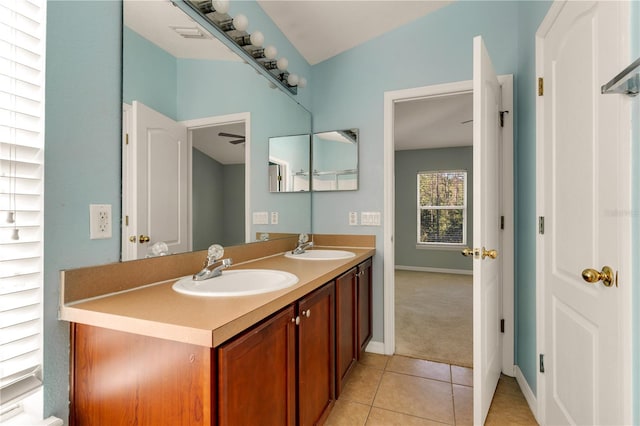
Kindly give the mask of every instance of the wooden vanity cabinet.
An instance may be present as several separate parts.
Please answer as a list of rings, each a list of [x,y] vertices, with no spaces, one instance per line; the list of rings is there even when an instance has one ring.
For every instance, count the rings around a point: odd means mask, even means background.
[[[199,425],[208,426],[214,424],[216,401],[215,389],[212,385],[215,372],[215,351],[210,348],[74,323],[71,326],[71,345],[70,410],[69,421],[72,426],[119,425],[131,424],[148,425]]]
[[[356,361],[360,358],[372,336],[372,282],[371,278],[372,260],[368,259],[336,279],[336,399],[340,395],[345,381]]]
[[[335,280],[336,294],[336,397],[340,396],[345,379],[358,358],[359,347],[358,340],[358,291],[357,268],[353,268]]]
[[[255,424],[257,418],[261,424],[280,425],[294,425],[296,421],[296,340],[295,308],[292,304],[261,324],[235,338],[218,349],[218,382],[219,426]]]
[[[219,425],[257,424],[288,425],[298,424],[302,426],[322,424],[327,417],[335,401],[334,386],[334,283],[331,282],[301,299],[256,327],[239,335],[218,349],[218,363]]]
[[[359,346],[358,359],[360,359],[372,337],[372,259],[370,258],[358,265],[357,269],[358,303],[357,341]]]

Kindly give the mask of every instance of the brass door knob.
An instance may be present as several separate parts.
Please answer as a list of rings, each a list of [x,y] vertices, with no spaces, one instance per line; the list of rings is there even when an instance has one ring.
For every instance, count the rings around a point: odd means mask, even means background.
[[[468,257],[473,256],[474,252],[474,250],[470,248],[466,247],[461,252],[462,255],[466,257]]]
[[[482,259],[486,259],[484,258],[489,257],[492,259],[496,259],[498,257],[498,253],[496,249],[486,250],[484,246],[482,249]]]
[[[134,236],[130,236],[129,239],[130,242],[135,243],[137,242],[137,238],[134,234]]]
[[[589,283],[595,283],[602,280],[603,285],[607,287],[611,287],[615,281],[616,286],[618,286],[617,279],[617,273],[614,275],[612,268],[608,266],[603,266],[600,272],[594,269],[589,268],[582,271],[582,276],[583,280]]]
[[[139,243],[146,243],[150,241],[150,237],[141,234],[138,239]]]

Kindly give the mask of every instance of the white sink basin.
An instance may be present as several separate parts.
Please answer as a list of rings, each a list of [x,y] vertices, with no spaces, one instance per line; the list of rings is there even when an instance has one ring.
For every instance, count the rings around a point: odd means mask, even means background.
[[[307,250],[301,254],[293,254],[290,252],[285,253],[285,257],[293,259],[308,260],[340,260],[355,257],[355,253],[349,251],[339,250],[311,249],[313,250]]]
[[[198,296],[215,297],[245,296],[266,293],[286,288],[295,285],[298,281],[298,276],[284,271],[261,269],[244,269],[242,270],[229,270],[223,271],[221,276],[201,281],[194,281],[191,276],[184,277],[173,284],[172,288],[179,293]]]

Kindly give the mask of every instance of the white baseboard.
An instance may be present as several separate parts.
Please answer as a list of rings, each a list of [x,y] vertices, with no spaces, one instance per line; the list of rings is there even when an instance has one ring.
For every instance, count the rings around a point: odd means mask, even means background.
[[[384,354],[384,344],[383,342],[375,341],[370,341],[365,350],[367,352],[369,352],[379,354]]]
[[[397,270],[402,270],[424,272],[443,273],[454,274],[469,275],[473,275],[473,270],[451,269],[442,268],[426,267],[422,267],[408,266],[396,265],[395,268]]]
[[[537,409],[537,399],[535,395],[529,386],[527,381],[524,376],[519,367],[516,364],[515,369],[515,377],[518,384],[528,404],[530,409],[536,420],[539,424],[541,424],[538,418]]]

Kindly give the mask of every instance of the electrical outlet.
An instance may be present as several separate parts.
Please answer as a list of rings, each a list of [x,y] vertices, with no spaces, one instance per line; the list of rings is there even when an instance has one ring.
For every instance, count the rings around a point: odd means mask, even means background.
[[[111,205],[107,204],[90,204],[90,239],[107,239],[112,237],[112,220],[111,211],[112,213]]]
[[[358,216],[357,212],[349,212],[349,225],[352,226],[358,225]]]
[[[277,212],[271,212],[271,224],[274,225],[278,224],[279,218],[279,213]]]

